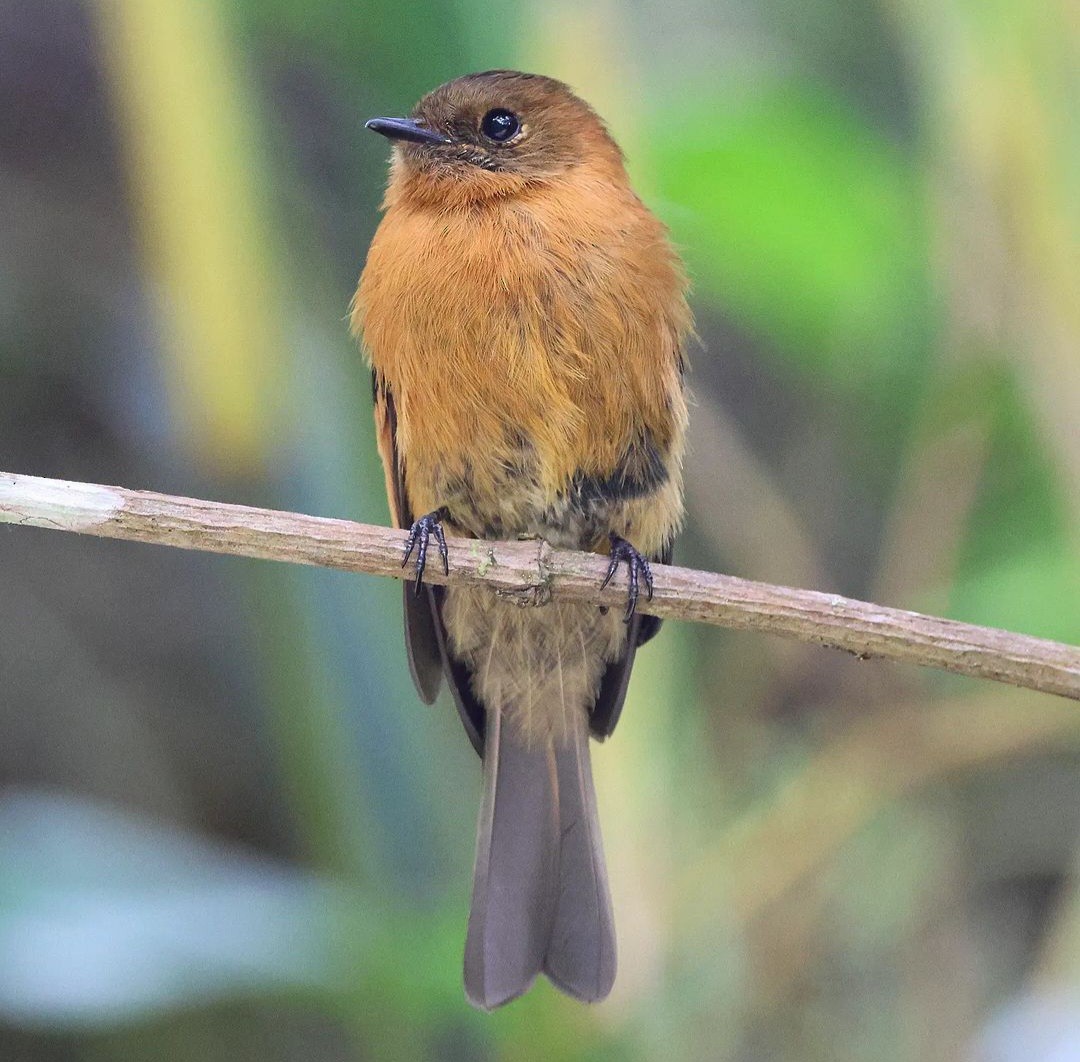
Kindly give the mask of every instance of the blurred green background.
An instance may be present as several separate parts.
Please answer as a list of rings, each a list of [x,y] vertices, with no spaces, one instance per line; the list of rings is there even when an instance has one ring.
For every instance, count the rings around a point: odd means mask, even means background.
[[[387,522],[366,374],[344,321],[386,179],[387,143],[363,131],[367,116],[405,113],[426,89],[466,71],[511,65],[567,79],[611,122],[642,196],[668,223],[691,268],[699,332],[683,562],[1080,643],[1080,14],[1073,0],[586,0],[484,5],[471,0],[0,0],[0,469]],[[0,1059],[6,1060],[705,1059],[739,1062],[1080,1059],[1080,712],[1069,702],[769,639],[671,623],[641,656],[620,731],[594,756],[620,936],[621,976],[609,1002],[583,1009],[544,986],[493,1017],[471,1012],[459,985],[480,771],[450,706],[420,707],[406,677],[396,583],[4,526],[0,536]]]

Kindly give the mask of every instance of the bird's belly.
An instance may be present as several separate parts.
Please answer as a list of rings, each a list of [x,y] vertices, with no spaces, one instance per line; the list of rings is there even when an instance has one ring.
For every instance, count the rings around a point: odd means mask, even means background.
[[[604,240],[567,248],[538,244],[535,226],[519,210],[487,213],[476,222],[490,227],[489,240],[421,212],[387,218],[363,276],[364,333],[375,368],[395,397],[397,447],[405,466],[407,495],[413,515],[447,506],[462,530],[485,539],[539,534],[560,545],[590,548],[610,530],[612,514],[624,500],[653,492],[677,472],[681,410],[674,356],[664,351],[665,324],[648,300],[642,312],[626,311],[636,289],[596,283],[599,276],[610,278],[612,245]],[[513,250],[495,271],[485,247],[492,244]]]
[[[619,609],[605,610],[574,602],[551,600],[541,608],[523,608],[516,602],[498,598],[488,587],[447,589],[441,610],[453,654],[470,672],[473,691],[485,708],[507,714],[527,740],[552,740],[564,744],[594,704],[606,666],[625,652],[627,629]]]
[[[471,459],[463,469],[449,471],[445,466],[434,470],[431,487],[438,506],[449,510],[451,523],[472,536],[493,540],[517,537],[541,537],[557,548],[594,549],[616,525],[623,500],[617,497],[585,496],[571,477],[564,488],[553,492],[545,487],[545,478],[538,466],[537,459],[524,447],[511,460],[505,456],[488,461]]]

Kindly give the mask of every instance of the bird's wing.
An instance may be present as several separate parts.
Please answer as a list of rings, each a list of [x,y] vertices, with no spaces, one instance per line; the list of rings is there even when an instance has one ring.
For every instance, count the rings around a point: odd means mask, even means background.
[[[472,692],[470,676],[466,668],[451,657],[448,649],[445,628],[441,618],[442,588],[423,586],[418,596],[411,582],[406,580],[403,591],[405,640],[410,672],[421,700],[428,705],[436,701],[444,673],[464,727],[477,753],[483,754],[486,713]],[[373,394],[378,450],[384,467],[387,493],[393,521],[398,528],[410,528],[414,518],[405,490],[404,467],[397,445],[397,420],[393,394],[388,384],[373,372]]]
[[[662,622],[659,618],[635,613],[629,624],[626,647],[621,657],[608,665],[602,678],[598,697],[589,715],[590,729],[595,737],[602,740],[613,732],[620,716],[634,662],[637,648],[655,636]],[[673,555],[673,546],[668,542],[658,556],[650,559],[669,565]]]
[[[445,625],[442,621],[441,613],[444,588],[439,587],[426,588],[431,600],[439,649],[442,659],[442,665],[462,723],[477,754],[484,757],[487,712],[472,691],[472,678],[469,669],[451,655],[447,641]]]
[[[421,700],[428,705],[434,703],[440,688],[443,667],[440,653],[439,620],[432,588],[424,587],[419,596],[414,592],[411,581],[404,583],[404,618],[405,640],[410,672]],[[393,523],[400,528],[410,528],[414,518],[405,492],[404,471],[396,443],[397,421],[393,395],[387,383],[373,372],[374,410],[378,450],[384,467],[387,495]]]

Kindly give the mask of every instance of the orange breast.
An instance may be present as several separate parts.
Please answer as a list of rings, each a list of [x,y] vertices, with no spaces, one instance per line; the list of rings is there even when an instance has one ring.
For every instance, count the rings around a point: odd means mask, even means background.
[[[680,342],[688,323],[683,280],[661,227],[628,190],[616,189],[583,169],[518,197],[443,210],[399,201],[388,209],[370,249],[355,303],[354,319],[373,367],[386,379],[395,396],[399,450],[406,462],[408,491],[415,513],[437,507],[439,485],[465,478],[476,491],[506,491],[526,460],[532,480],[520,486],[551,501],[577,473],[597,475],[614,468],[629,443],[645,431],[662,451],[680,443],[685,411],[680,378]]]

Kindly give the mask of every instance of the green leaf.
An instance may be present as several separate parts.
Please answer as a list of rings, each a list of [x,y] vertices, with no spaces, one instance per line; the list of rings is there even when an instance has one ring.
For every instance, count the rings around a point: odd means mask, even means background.
[[[662,211],[690,265],[696,289],[723,304],[753,330],[768,337],[787,357],[844,385],[878,381],[881,373],[910,366],[912,355],[924,350],[930,307],[924,215],[916,173],[901,151],[821,86],[782,83],[738,104],[725,104],[711,97],[665,117],[648,136],[657,153],[651,160]]]

